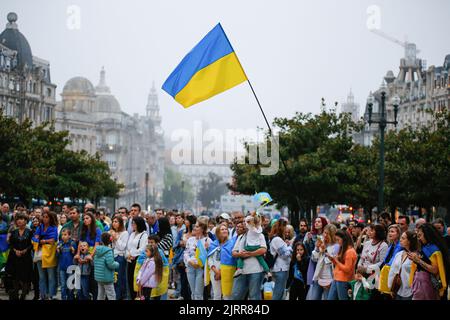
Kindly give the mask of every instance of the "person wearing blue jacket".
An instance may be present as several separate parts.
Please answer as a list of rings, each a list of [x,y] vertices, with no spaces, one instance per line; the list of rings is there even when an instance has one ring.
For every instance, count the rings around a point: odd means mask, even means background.
[[[105,300],[105,296],[109,300],[116,300],[114,285],[114,271],[119,269],[119,263],[114,260],[114,256],[112,248],[110,247],[111,243],[111,236],[108,232],[104,232],[101,236],[101,244],[97,246],[94,257],[94,274],[95,280],[98,284],[98,293],[97,300]]]
[[[33,241],[39,244],[39,248],[42,248],[42,245],[55,244],[58,238],[57,222],[57,218],[55,212],[44,212],[42,216],[42,223],[37,229],[33,237]],[[37,263],[39,275],[39,285],[41,297],[41,300],[56,299],[57,280],[56,277],[56,266],[49,267],[43,265],[42,257]]]
[[[73,260],[75,253],[77,249],[76,243],[71,238],[71,233],[70,229],[64,229],[61,233],[61,241],[59,242],[57,247],[58,265],[60,279],[61,291],[61,296],[62,300],[73,300],[73,294],[72,290],[69,290],[67,286],[67,281],[68,277],[67,270],[70,265],[73,265]]]

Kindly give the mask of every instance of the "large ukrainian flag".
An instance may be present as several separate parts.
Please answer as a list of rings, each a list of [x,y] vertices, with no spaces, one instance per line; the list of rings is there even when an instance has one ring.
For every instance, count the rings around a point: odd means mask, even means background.
[[[200,102],[229,89],[247,80],[247,77],[222,27],[219,23],[188,53],[164,83],[162,89],[168,93],[178,102],[186,108]]]

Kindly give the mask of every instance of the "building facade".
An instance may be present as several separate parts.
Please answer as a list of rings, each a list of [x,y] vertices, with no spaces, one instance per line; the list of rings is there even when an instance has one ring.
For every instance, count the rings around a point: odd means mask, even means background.
[[[391,98],[397,95],[400,97],[400,102],[397,119],[398,123],[396,130],[400,130],[408,126],[416,129],[430,124],[432,116],[428,111],[438,112],[450,106],[450,54],[446,55],[442,66],[431,66],[427,68],[424,60],[417,58],[416,55],[415,45],[412,45],[413,52],[407,52],[400,62],[399,73],[395,77],[393,71],[388,71],[384,78],[382,87],[374,92],[375,102],[373,108],[373,114],[372,118],[376,121],[380,110],[380,105],[381,90],[385,90],[386,94],[386,111],[388,121],[393,121],[394,117],[394,109]],[[371,145],[374,138],[379,132],[377,124],[370,126],[367,124],[368,116],[368,107],[367,104],[364,115],[365,127],[361,138],[364,145]],[[388,125],[387,130],[395,129],[394,125]]]
[[[55,97],[56,85],[51,82],[49,62],[45,60],[32,55],[31,48],[25,36],[19,31],[17,22],[18,18],[16,13],[11,12],[7,16],[8,22],[5,29],[0,35],[0,106],[3,113],[22,122],[26,119],[32,120],[34,126],[40,125],[41,123],[51,121],[55,119],[55,111],[56,101]]]
[[[158,204],[164,185],[164,144],[158,100],[156,90],[153,85],[148,98],[146,116],[139,116],[138,114],[130,115],[122,111],[120,104],[112,93],[106,82],[106,71],[102,68],[98,85],[94,87],[90,81],[83,77],[75,77],[66,82],[61,96],[63,100],[58,103],[56,114],[56,130],[68,130],[70,143],[68,148],[74,151],[84,150],[93,155],[98,152],[109,165],[113,178],[125,186],[115,206],[128,206],[134,202],[140,202],[144,208],[146,201],[145,195],[149,196],[147,204],[151,204],[150,197],[155,197]]]

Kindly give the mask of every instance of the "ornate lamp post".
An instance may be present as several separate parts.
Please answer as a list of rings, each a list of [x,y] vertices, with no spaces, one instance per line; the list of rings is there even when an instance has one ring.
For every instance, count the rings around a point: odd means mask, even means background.
[[[183,212],[184,206],[184,186],[185,182],[183,179],[181,182],[181,212]]]
[[[385,131],[387,124],[394,124],[396,127],[398,123],[397,121],[398,109],[400,102],[400,98],[396,95],[392,98],[391,102],[394,108],[394,121],[387,121],[386,116],[386,88],[383,82],[381,87],[380,98],[380,108],[379,113],[380,115],[378,120],[372,120],[373,106],[375,102],[375,98],[371,92],[368,98],[367,102],[369,114],[368,122],[369,126],[373,123],[379,124],[380,135],[380,139],[379,152],[380,156],[379,173],[378,205],[378,213],[379,215],[383,209],[384,211],[384,159],[385,147],[384,143]]]

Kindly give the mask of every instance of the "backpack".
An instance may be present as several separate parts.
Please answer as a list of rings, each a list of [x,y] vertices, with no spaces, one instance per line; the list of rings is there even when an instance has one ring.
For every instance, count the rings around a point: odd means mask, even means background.
[[[264,255],[264,260],[265,260],[269,268],[272,269],[274,267],[276,260],[278,256],[278,253],[274,255],[272,255],[270,249],[270,245],[267,247],[269,248],[266,252],[265,257]]]

